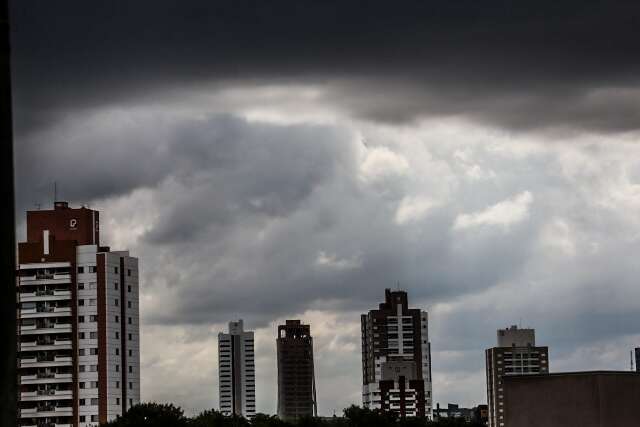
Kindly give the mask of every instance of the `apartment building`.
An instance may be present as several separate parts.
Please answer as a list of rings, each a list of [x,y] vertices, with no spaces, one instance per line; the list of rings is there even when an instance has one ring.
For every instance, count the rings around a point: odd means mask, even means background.
[[[220,410],[225,416],[237,415],[252,419],[256,412],[255,401],[255,371],[254,348],[254,333],[250,331],[244,331],[243,320],[229,323],[229,333],[218,333],[218,361],[219,383],[219,400]]]
[[[138,286],[138,260],[125,251],[113,251],[100,244],[99,212],[83,207],[78,209],[70,208],[66,202],[55,202],[53,210],[27,211],[27,241],[18,245],[18,336],[19,426],[96,426],[112,419],[140,401],[139,307]]]
[[[372,310],[361,316],[363,388],[362,393],[364,407],[372,409],[394,412],[401,417],[426,417],[431,419],[432,408],[431,350],[428,335],[428,313],[419,309],[409,309],[407,292],[385,289],[385,302],[380,304],[378,309]]]
[[[509,328],[497,330],[497,347],[490,348],[485,351],[486,363],[487,393],[489,412],[489,427],[508,427],[504,399],[504,376],[549,374],[548,347],[536,347],[535,342],[535,329],[520,329],[514,325]],[[536,402],[531,402],[532,406],[536,406]]]

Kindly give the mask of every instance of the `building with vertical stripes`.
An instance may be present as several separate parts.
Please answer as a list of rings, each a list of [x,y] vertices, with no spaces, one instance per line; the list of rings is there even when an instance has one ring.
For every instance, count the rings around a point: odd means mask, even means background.
[[[432,411],[431,349],[428,334],[428,315],[426,311],[409,308],[407,292],[403,291],[393,291],[385,289],[385,302],[380,304],[379,308],[361,316],[363,387],[362,394],[364,407],[394,413],[401,417],[422,417],[431,418]]]
[[[229,322],[229,333],[219,333],[218,340],[219,401],[220,411],[226,416],[237,415],[252,419],[256,412],[255,405],[255,371],[254,348],[254,332],[243,330],[243,319],[236,322]]]
[[[139,305],[138,288],[138,260],[125,251],[112,251],[100,243],[99,212],[84,207],[77,209],[70,208],[66,202],[55,202],[53,210],[27,211],[27,241],[19,244],[18,269],[18,336],[19,426],[95,426],[113,419],[140,401]]]

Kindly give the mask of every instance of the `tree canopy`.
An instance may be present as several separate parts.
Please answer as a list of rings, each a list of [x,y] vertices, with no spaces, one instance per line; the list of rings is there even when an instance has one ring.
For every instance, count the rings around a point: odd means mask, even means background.
[[[288,421],[282,420],[275,415],[257,414],[251,420],[238,416],[225,416],[216,410],[206,410],[193,417],[185,417],[182,409],[171,404],[145,403],[132,407],[125,415],[101,426],[106,427],[204,427],[480,427],[484,425],[478,422],[469,422],[460,418],[441,419],[437,421],[429,421],[423,418],[399,418],[394,414],[363,408],[353,405],[343,410],[343,417],[304,417],[294,421]]]

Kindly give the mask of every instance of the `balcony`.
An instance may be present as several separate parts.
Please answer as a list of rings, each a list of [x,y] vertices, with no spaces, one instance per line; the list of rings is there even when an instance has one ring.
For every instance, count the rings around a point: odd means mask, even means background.
[[[60,300],[67,300],[71,298],[71,290],[41,290],[43,291],[25,292],[21,292],[19,295],[19,301],[22,302],[55,301]]]
[[[20,317],[25,319],[34,318],[59,317],[71,316],[71,307],[40,307],[42,308],[20,309]]]
[[[72,407],[62,406],[46,405],[37,407],[21,409],[20,414],[22,418],[36,418],[47,417],[72,417]]]
[[[72,325],[69,323],[52,323],[47,325],[33,325],[21,326],[20,329],[21,335],[35,335],[40,334],[63,333],[72,333]]]
[[[26,375],[21,375],[20,380],[21,384],[25,385],[32,384],[40,384],[63,383],[68,383],[72,382],[72,373],[38,373],[40,374]]]
[[[23,392],[19,395],[22,401],[40,401],[53,400],[68,399],[72,399],[73,395],[72,390],[57,390],[51,389],[49,390],[40,390],[27,392]]]
[[[67,366],[72,366],[72,357],[70,356],[41,357],[38,357],[31,355],[20,359],[20,368],[37,367],[44,367]]]
[[[72,343],[70,339],[58,339],[60,340],[43,341],[37,342],[39,341],[24,342],[20,344],[20,351],[24,352],[27,351],[34,351],[57,350],[72,350]]]

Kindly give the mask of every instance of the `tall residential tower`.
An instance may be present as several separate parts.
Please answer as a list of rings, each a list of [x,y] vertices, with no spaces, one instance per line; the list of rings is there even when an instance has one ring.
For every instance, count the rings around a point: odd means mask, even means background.
[[[407,292],[385,290],[385,302],[380,304],[379,308],[361,316],[363,387],[363,404],[367,408],[393,412],[402,417],[415,416],[431,418],[432,408],[432,390],[430,344],[428,336],[428,315],[426,311],[409,308]]]
[[[549,373],[548,347],[535,347],[535,329],[520,329],[515,325],[505,329],[497,330],[497,347],[485,350],[486,360],[487,393],[489,412],[489,427],[507,427],[504,400],[504,376],[540,374],[545,374]],[[537,402],[531,402],[533,408]]]
[[[236,415],[252,418],[255,414],[255,373],[254,350],[254,332],[243,330],[243,320],[229,323],[229,333],[218,333],[219,388],[220,410],[225,416]]]
[[[286,324],[278,326],[277,351],[278,375],[278,416],[283,419],[292,420],[305,416],[317,416],[316,390],[315,383],[313,349],[313,340],[310,333],[310,326],[301,324],[300,320],[286,320]]]
[[[54,210],[27,211],[27,241],[19,244],[18,310],[19,426],[46,425],[94,426],[112,419],[140,401],[138,273],[138,260],[125,251],[112,251],[99,243],[99,212],[88,208],[71,209],[66,202],[55,202]]]

